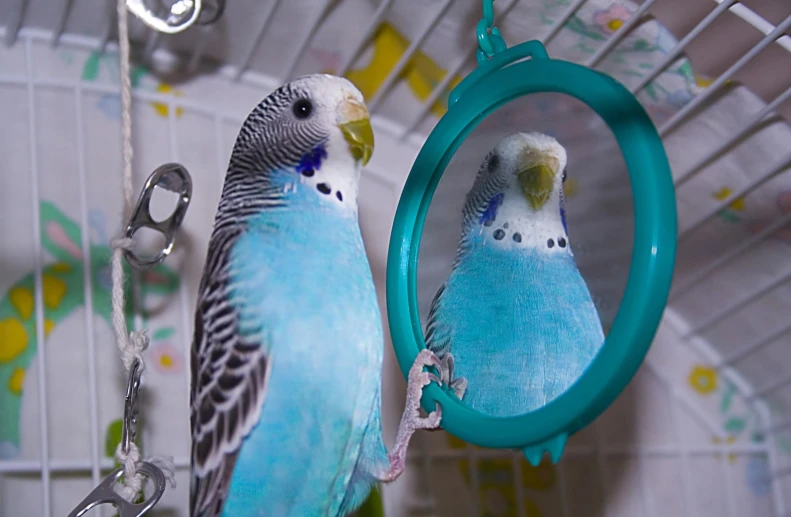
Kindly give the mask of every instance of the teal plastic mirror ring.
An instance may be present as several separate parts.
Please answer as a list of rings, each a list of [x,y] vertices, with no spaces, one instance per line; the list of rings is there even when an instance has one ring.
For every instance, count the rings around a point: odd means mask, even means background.
[[[666,304],[674,269],[676,238],[676,206],[671,173],[662,142],[647,113],[628,90],[609,76],[573,63],[548,58],[540,43],[532,41],[511,48],[483,64],[462,82],[452,94],[449,109],[432,131],[418,155],[407,180],[396,212],[390,240],[387,269],[387,307],[391,335],[399,365],[406,378],[417,354],[425,347],[417,300],[417,268],[420,241],[429,205],[444,170],[461,143],[480,121],[505,103],[528,94],[554,92],[575,97],[593,109],[611,129],[621,149],[629,172],[634,204],[634,240],[630,270],[622,302],[605,343],[600,352],[580,379],[558,398],[536,411],[508,418],[493,418],[467,407],[444,387],[432,383],[425,388],[421,403],[426,411],[434,411],[436,402],[442,406],[442,427],[462,440],[488,448],[527,448],[560,441],[561,451],[567,436],[587,425],[607,408],[629,383],[647,354]],[[509,64],[529,54],[534,59]]]

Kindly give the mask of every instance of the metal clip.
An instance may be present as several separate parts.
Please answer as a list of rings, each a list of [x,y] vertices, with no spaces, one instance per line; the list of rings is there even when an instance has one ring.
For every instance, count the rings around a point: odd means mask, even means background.
[[[119,517],[141,517],[158,503],[166,488],[166,479],[163,472],[157,467],[149,462],[142,461],[137,464],[138,472],[152,480],[154,485],[154,492],[150,497],[141,503],[136,504],[125,500],[122,496],[115,491],[113,487],[123,474],[123,466],[118,468],[105,478],[100,483],[67,517],[79,517],[84,515],[90,510],[97,506],[109,503],[117,509]]]
[[[192,189],[192,182],[189,173],[182,165],[175,163],[169,163],[161,166],[153,172],[147,181],[142,191],[132,214],[125,233],[125,238],[132,238],[136,231],[144,227],[155,230],[163,234],[165,238],[165,246],[154,259],[145,261],[140,259],[130,250],[125,250],[125,256],[130,265],[137,269],[144,269],[152,267],[162,262],[172,252],[176,232],[180,226],[190,202]],[[172,192],[179,194],[177,206],[169,218],[161,222],[155,222],[150,213],[150,202],[154,189],[158,186]]]
[[[178,0],[171,5],[167,18],[163,19],[145,5],[145,0],[126,0],[127,9],[151,29],[168,34],[175,34],[185,30],[194,24],[207,25],[215,22],[223,13],[225,6],[225,0]]]
[[[135,359],[130,372],[124,406],[124,411],[122,425],[122,437],[121,444],[123,453],[128,455],[131,444],[136,439],[138,408],[138,395],[140,384],[141,373],[140,368],[140,361]]]
[[[122,465],[106,477],[67,517],[77,517],[81,516],[94,507],[103,504],[109,503],[116,507],[120,517],[139,517],[155,506],[165,491],[166,485],[166,479],[163,472],[155,465],[145,461],[137,462],[137,471],[154,482],[154,492],[150,498],[138,504],[131,503],[125,499],[113,489],[114,485],[123,474],[124,470]],[[138,409],[138,394],[140,386],[141,370],[140,360],[135,360],[130,371],[125,400],[122,427],[122,436],[121,447],[127,455],[136,436]]]

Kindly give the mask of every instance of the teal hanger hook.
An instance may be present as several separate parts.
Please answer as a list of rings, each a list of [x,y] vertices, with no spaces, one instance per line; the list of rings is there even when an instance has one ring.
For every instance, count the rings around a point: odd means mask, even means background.
[[[488,59],[491,59],[495,54],[506,50],[507,46],[498,28],[494,27],[494,0],[483,0],[483,17],[478,23],[476,27],[476,31],[479,49],[476,53],[477,62],[481,64]]]
[[[492,418],[463,404],[448,387],[432,383],[424,388],[421,404],[429,413],[439,404],[442,408],[442,427],[454,436],[478,446],[522,450],[529,462],[536,466],[547,451],[554,463],[560,459],[568,437],[593,421],[617,398],[634,376],[647,353],[665,308],[673,274],[676,248],[676,203],[670,168],[661,138],[646,111],[628,89],[607,75],[574,63],[550,58],[540,41],[529,41],[507,48],[494,27],[488,32],[493,21],[492,0],[484,1],[484,17],[479,24],[479,66],[456,86],[449,96],[448,110],[428,136],[413,165],[402,192],[392,228],[387,263],[387,307],[391,338],[399,364],[405,378],[425,342],[418,308],[417,287],[418,256],[424,223],[433,195],[445,169],[462,142],[483,119],[508,102],[530,94],[548,92],[569,95],[586,104],[601,117],[616,138],[628,170],[634,209],[634,239],[628,280],[620,306],[604,345],[582,376],[567,391],[543,407],[526,414],[505,418]]]

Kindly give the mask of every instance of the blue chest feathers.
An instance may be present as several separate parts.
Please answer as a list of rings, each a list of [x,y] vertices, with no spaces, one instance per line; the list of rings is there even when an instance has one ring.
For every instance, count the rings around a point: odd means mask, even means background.
[[[286,206],[264,211],[247,222],[247,229],[231,250],[232,303],[239,313],[241,332],[254,337],[266,348],[272,365],[260,420],[241,446],[224,515],[250,515],[251,508],[265,509],[266,515],[325,515],[337,510],[353,468],[381,380],[383,346],[381,320],[374,285],[354,210],[343,211],[293,173],[282,183]]]
[[[247,230],[232,249],[232,272],[240,280],[238,292],[233,294],[243,312],[243,320],[254,322],[248,330],[255,331],[259,321],[270,322],[270,333],[282,333],[281,338],[297,349],[308,349],[315,340],[331,337],[351,339],[350,346],[362,346],[360,339],[366,335],[366,343],[381,338],[381,326],[375,290],[355,212],[341,210],[329,203],[320,203],[322,195],[310,186],[297,184],[292,185],[287,195],[287,207],[264,211],[249,221]]]
[[[501,248],[478,244],[469,250],[449,277],[439,319],[448,322],[451,351],[456,359],[456,375],[468,378],[469,385],[465,401],[480,410],[498,416],[519,414],[543,405],[567,389],[580,376],[604,341],[599,318],[587,288],[571,256],[566,253],[544,253],[538,250]]]

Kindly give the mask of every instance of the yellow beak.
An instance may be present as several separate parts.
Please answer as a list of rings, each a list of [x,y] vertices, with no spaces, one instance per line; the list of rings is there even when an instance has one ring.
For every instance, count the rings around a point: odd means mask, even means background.
[[[361,161],[362,165],[366,165],[369,161],[374,149],[374,137],[371,125],[368,111],[365,105],[353,99],[346,99],[341,104],[339,108],[339,114],[341,122],[338,124],[349,147],[351,153],[355,160]]]
[[[545,163],[539,163],[518,172],[517,175],[520,185],[527,200],[534,210],[539,210],[547,200],[553,189],[555,172],[550,166]]]

